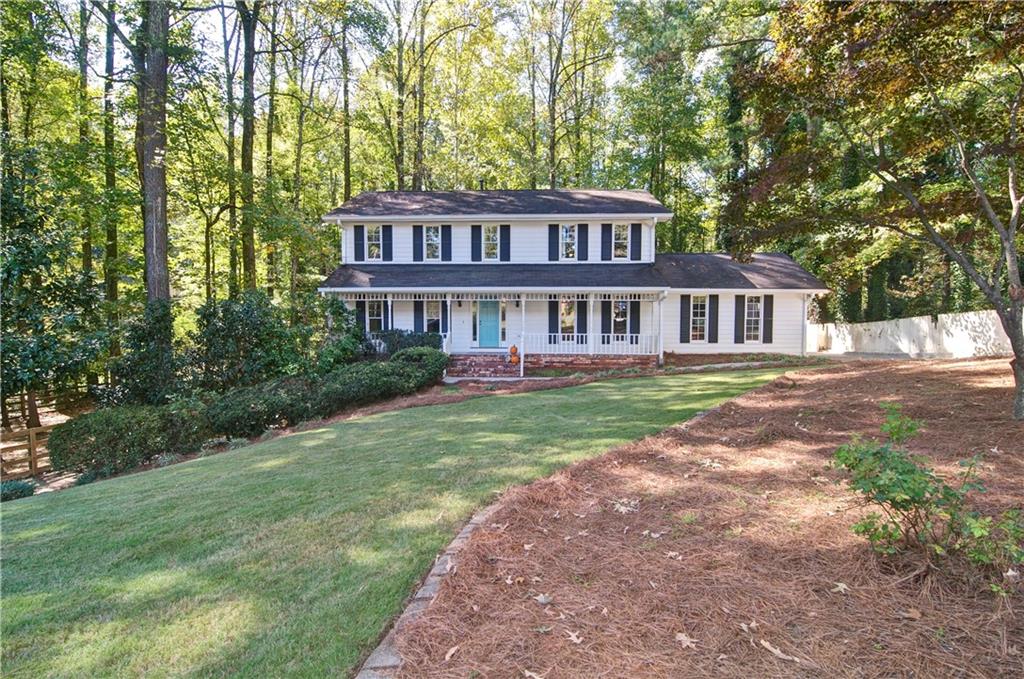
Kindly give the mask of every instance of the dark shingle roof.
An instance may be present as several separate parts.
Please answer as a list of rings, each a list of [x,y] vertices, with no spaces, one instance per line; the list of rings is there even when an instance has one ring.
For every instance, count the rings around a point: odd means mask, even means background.
[[[667,286],[673,288],[763,289],[796,289],[823,290],[828,287],[814,276],[805,270],[790,257],[781,253],[756,253],[750,262],[740,263],[727,254],[715,253],[657,254],[655,267]]]
[[[647,288],[823,290],[827,287],[785,254],[755,254],[751,263],[740,263],[723,254],[658,254],[654,264],[396,264],[354,264],[338,267],[320,287],[361,290],[409,288],[449,289],[453,288],[514,289],[525,288]]]
[[[524,287],[537,288],[576,288],[619,287],[660,288],[665,286],[652,264],[375,264],[370,265],[358,264],[338,267],[323,283],[322,287],[365,289],[398,288],[476,288],[515,289]]]
[[[672,212],[646,191],[629,190],[561,189],[557,190],[510,190],[414,192],[406,191],[365,192],[354,197],[328,213],[327,217],[391,217],[500,215],[505,216],[521,215],[638,214],[671,216]]]

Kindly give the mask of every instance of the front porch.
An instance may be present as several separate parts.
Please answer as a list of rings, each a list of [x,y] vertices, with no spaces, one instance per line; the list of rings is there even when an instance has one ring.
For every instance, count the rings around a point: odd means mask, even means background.
[[[664,356],[661,331],[664,297],[661,292],[573,291],[490,292],[471,291],[467,292],[391,292],[337,293],[357,314],[369,335],[392,329],[437,332],[442,336],[442,349],[453,356],[490,354],[507,362],[514,347],[519,360],[516,365],[520,376],[537,367],[560,367],[607,369],[611,367],[659,364]]]

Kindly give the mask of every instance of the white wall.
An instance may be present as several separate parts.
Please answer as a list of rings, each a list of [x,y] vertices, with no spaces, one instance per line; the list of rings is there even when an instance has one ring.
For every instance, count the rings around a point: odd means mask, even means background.
[[[510,224],[510,263],[548,263],[548,222],[518,222]],[[413,263],[413,224],[392,224],[393,263]],[[453,224],[452,229],[452,263],[473,263],[471,257],[471,224]],[[588,263],[601,263],[601,223],[590,223],[588,232]],[[642,227],[641,262],[652,262],[654,254],[653,239],[654,228],[647,221]],[[358,264],[354,257],[354,226],[343,226],[342,233],[343,263]],[[489,261],[485,264],[504,264],[501,262]],[[617,262],[629,262],[629,260],[613,260]],[[374,261],[373,264],[386,263]]]
[[[935,317],[923,316],[885,321],[850,324],[810,324],[808,335],[808,350],[832,354],[857,353],[872,353],[918,357],[967,358],[971,357],[1006,355],[1012,353],[1009,341],[994,311],[986,311],[942,314]]]
[[[693,342],[680,343],[680,293],[670,293],[665,300],[663,323],[665,352],[697,354],[730,353],[771,353],[800,354],[802,348],[804,316],[803,293],[774,293],[773,308],[773,339],[772,343],[750,342],[734,343],[735,294],[719,293],[718,343]]]

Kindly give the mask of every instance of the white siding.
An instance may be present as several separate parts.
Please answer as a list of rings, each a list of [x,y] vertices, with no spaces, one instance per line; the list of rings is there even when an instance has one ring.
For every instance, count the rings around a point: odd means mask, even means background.
[[[774,353],[801,354],[804,323],[803,293],[774,293],[773,310],[773,340],[770,344],[761,342],[745,342],[740,344],[734,343],[735,295],[719,293],[718,343],[696,342],[680,343],[680,293],[671,291],[665,300],[663,334],[665,352],[700,354],[721,353]],[[715,294],[714,290],[706,294]]]
[[[531,221],[510,223],[510,263],[548,263],[548,222]],[[413,263],[413,223],[392,223],[393,260],[389,263]],[[452,229],[452,263],[471,263],[471,224],[453,224]],[[601,223],[589,223],[588,235],[588,263],[601,263]],[[349,264],[358,263],[355,258],[354,225],[341,226],[342,263]],[[641,227],[641,262],[652,262],[654,254],[654,226],[648,221]],[[629,263],[630,260],[615,260],[615,263]],[[484,264],[503,264],[491,261]],[[367,221],[364,226],[376,223]],[[425,225],[437,222],[421,222]]]

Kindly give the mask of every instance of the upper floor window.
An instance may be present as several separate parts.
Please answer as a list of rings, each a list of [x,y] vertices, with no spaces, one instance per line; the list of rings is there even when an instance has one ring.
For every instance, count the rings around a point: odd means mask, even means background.
[[[567,260],[575,260],[577,257],[577,224],[562,224],[560,234],[560,259]]]
[[[613,259],[629,259],[630,229],[630,225],[626,224],[615,224],[613,227]]]
[[[691,298],[690,331],[690,337],[691,341],[701,342],[706,340],[707,324],[707,295],[696,295]]]
[[[424,251],[426,260],[441,260],[441,227],[438,225],[429,225],[424,227]]]
[[[367,328],[370,333],[375,333],[383,331],[384,307],[384,302],[380,300],[367,301]]]
[[[424,303],[425,327],[426,332],[437,333],[441,333],[441,301],[427,301]]]
[[[745,323],[744,328],[745,332],[744,337],[746,342],[759,342],[761,338],[762,300],[761,296],[746,296],[746,302]]]
[[[366,260],[382,260],[382,227],[379,225],[366,226]]]
[[[483,260],[499,260],[499,229],[498,225],[483,225]]]

